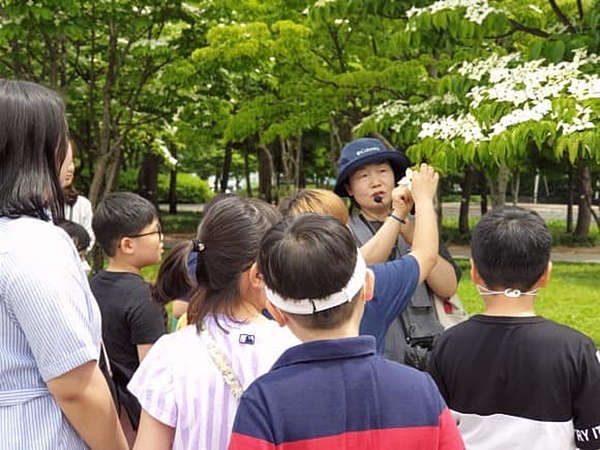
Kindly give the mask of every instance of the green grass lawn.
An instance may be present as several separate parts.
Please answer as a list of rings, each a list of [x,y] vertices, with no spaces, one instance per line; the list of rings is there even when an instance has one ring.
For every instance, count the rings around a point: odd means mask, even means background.
[[[536,312],[540,315],[579,330],[592,338],[600,348],[600,281],[600,264],[557,263],[553,264],[552,276],[548,286],[540,291],[536,304]],[[469,264],[467,260],[456,260],[464,273],[459,285],[458,294],[464,306],[470,314],[482,312],[484,308],[483,302],[469,276]]]

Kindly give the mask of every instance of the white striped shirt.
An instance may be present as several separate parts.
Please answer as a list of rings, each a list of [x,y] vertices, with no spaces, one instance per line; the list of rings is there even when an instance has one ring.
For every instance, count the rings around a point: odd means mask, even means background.
[[[134,393],[147,413],[168,426],[175,428],[173,449],[216,450],[226,450],[231,433],[238,403],[226,385],[221,374],[208,353],[205,345],[198,335],[195,325],[189,325],[181,330],[164,336],[155,343],[128,385],[129,390]],[[235,324],[220,316],[221,324],[230,331],[228,335],[219,329],[212,318],[206,319],[206,328],[216,346],[224,356],[245,390],[259,376],[267,372],[283,351],[299,342],[286,327],[282,328],[274,321],[262,320],[258,322]]]
[[[64,231],[48,222],[28,217],[14,219],[0,218],[0,449],[83,449],[87,447],[65,417],[47,387],[46,382],[99,357],[101,330],[99,310],[91,291],[73,243]]]

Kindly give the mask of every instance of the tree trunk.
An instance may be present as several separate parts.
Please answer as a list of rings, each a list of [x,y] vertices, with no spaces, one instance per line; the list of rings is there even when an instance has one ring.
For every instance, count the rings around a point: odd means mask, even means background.
[[[293,176],[294,169],[293,168],[294,163],[293,148],[293,144],[290,139],[285,139],[281,136],[278,141],[279,146],[279,150],[281,157],[281,164],[283,171],[283,183],[285,187],[285,194],[288,195],[290,194],[290,186],[294,183]],[[277,186],[281,185],[281,178],[278,173],[278,181]]]
[[[573,168],[570,166],[568,174],[568,203],[567,207],[566,230],[567,233],[572,233],[573,229],[573,211],[574,199],[573,192],[574,188],[573,183]]]
[[[520,173],[521,172],[517,171],[513,173],[511,180],[511,184],[512,202],[514,207],[518,206],[519,193],[520,189],[520,179],[521,181]]]
[[[244,169],[244,173],[246,184],[246,193],[248,198],[252,198],[252,191],[250,174],[249,159],[249,141],[245,141],[243,147]]]
[[[221,176],[219,172],[218,171],[215,175],[215,176],[213,187],[213,191],[216,192],[214,193],[219,192],[219,184]]]
[[[269,203],[272,203],[272,189],[273,167],[273,157],[269,149],[264,146],[260,146],[258,150],[258,161],[259,183],[259,198]]]
[[[502,163],[498,168],[495,179],[494,180],[492,172],[487,172],[490,190],[490,194],[492,202],[492,208],[500,207],[506,205],[506,191],[508,183],[509,177],[509,171],[507,167]]]
[[[483,170],[479,172],[479,177],[480,193],[481,197],[480,202],[480,211],[482,217],[488,210],[488,181],[484,171]]]
[[[169,214],[177,214],[177,206],[178,202],[177,195],[177,166],[175,166],[170,170],[169,187],[169,193],[168,197],[169,203]]]
[[[283,182],[285,186],[286,195],[290,195],[293,187],[295,191],[300,188],[302,184],[302,135],[300,134],[295,137],[281,138],[279,140],[279,146],[281,154],[281,159],[283,171]]]
[[[294,177],[294,186],[296,190],[300,189],[303,184],[302,180],[303,176],[303,162],[302,139],[302,134],[300,133],[292,140],[292,144],[294,148],[294,165],[293,163],[294,171],[293,175]]]
[[[230,171],[231,167],[233,147],[231,143],[227,143],[225,148],[225,152],[222,169],[220,184],[220,192],[226,193],[228,189],[228,184]]]
[[[177,214],[177,165],[174,165],[170,171],[169,180],[169,191],[168,195],[169,209],[169,214]],[[176,158],[178,157],[177,152],[177,146],[172,142],[168,142],[169,149],[173,157]]]
[[[466,166],[464,173],[464,177],[461,184],[461,200],[459,212],[459,221],[458,226],[460,235],[466,235],[469,231],[469,214],[470,198],[473,186],[474,176],[473,170],[471,166]]]
[[[330,156],[332,167],[337,167],[337,162],[341,152],[341,149],[349,142],[353,140],[352,126],[344,115],[339,114],[337,115],[332,115],[329,122],[330,128]]]
[[[162,160],[160,156],[152,153],[145,153],[138,175],[138,193],[149,201],[158,208],[158,180],[159,166]]]
[[[578,211],[576,227],[574,232],[574,236],[579,237],[588,237],[591,221],[591,211],[588,205],[591,205],[592,191],[591,177],[589,167],[585,162],[582,161],[577,164],[577,174],[576,179],[578,191]]]
[[[111,160],[107,170],[106,181],[106,188],[104,194],[102,198],[104,198],[110,193],[114,191],[118,183],[118,176],[120,171],[121,165],[121,158],[120,147],[118,154]]]
[[[102,124],[99,131],[100,137],[99,155],[96,163],[94,176],[90,188],[89,199],[94,208],[101,199],[104,198],[110,188],[107,184],[106,177],[106,171],[112,159],[118,156],[118,147],[121,144],[115,144],[111,149],[111,132],[112,114],[111,107],[113,90],[118,76],[118,68],[117,47],[118,37],[117,26],[112,22],[108,24],[109,34],[108,60],[106,80],[104,85],[102,103],[103,107],[102,116]]]

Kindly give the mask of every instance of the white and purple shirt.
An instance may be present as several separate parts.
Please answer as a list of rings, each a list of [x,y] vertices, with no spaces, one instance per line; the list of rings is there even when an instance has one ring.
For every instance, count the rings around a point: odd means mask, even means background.
[[[189,325],[181,330],[162,337],[154,345],[129,383],[128,388],[138,399],[146,412],[159,421],[175,429],[173,449],[203,449],[218,450],[227,448],[237,408],[238,402],[224,381],[222,375],[209,354],[205,342],[199,336],[195,325]],[[248,323],[235,323],[223,316],[219,316],[219,321],[229,333],[224,333],[217,325],[213,318],[206,318],[205,327],[215,345],[223,355],[245,390],[257,377],[267,372],[283,351],[300,343],[287,328],[281,328],[276,322],[263,319]]]

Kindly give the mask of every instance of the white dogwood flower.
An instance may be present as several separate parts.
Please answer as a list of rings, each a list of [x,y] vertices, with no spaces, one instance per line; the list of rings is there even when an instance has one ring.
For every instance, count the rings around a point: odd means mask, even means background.
[[[488,15],[495,12],[501,12],[504,10],[490,6],[487,0],[440,0],[426,7],[420,8],[411,7],[406,13],[406,14],[409,19],[413,17],[418,16],[425,13],[434,14],[440,11],[447,10],[455,10],[461,8],[465,8],[465,18],[470,21],[481,25]]]

